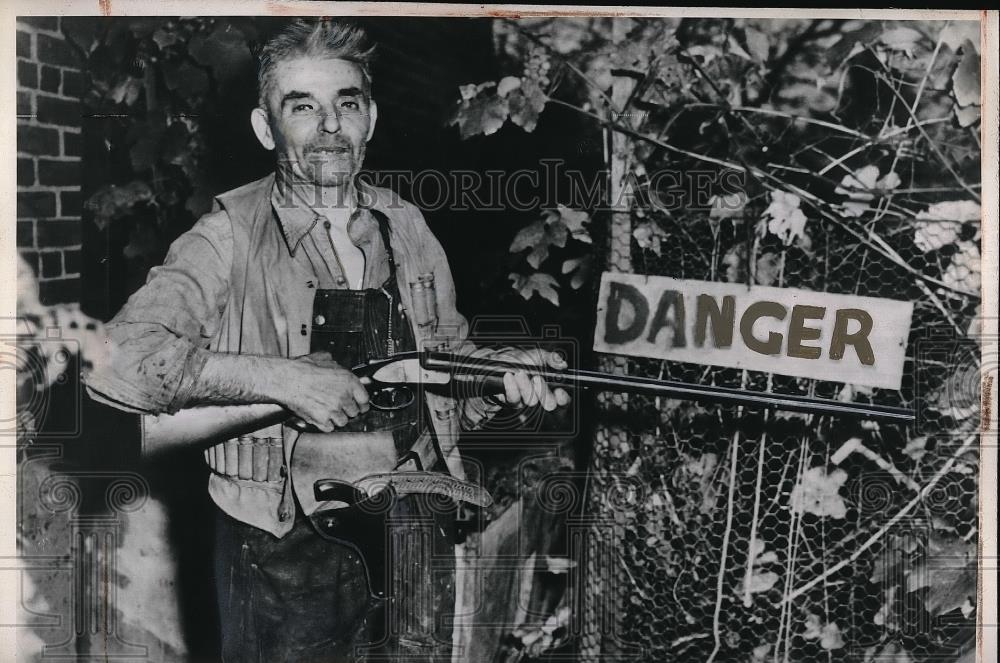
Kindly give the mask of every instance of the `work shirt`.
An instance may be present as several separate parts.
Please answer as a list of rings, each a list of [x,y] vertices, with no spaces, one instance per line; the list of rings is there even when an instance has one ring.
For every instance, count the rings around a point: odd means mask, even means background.
[[[171,245],[163,265],[150,270],[146,285],[133,294],[118,314],[106,325],[110,344],[110,362],[94,368],[86,377],[87,389],[95,399],[119,408],[148,415],[172,413],[185,406],[211,351],[295,358],[309,353],[313,299],[317,288],[348,288],[322,216],[284,195],[272,175],[216,197],[216,209],[205,215]],[[348,227],[350,240],[366,254],[363,287],[379,287],[390,274],[385,252],[371,208],[388,216],[402,302],[420,347],[441,347],[457,353],[474,351],[466,341],[467,321],[456,309],[454,284],[444,251],[427,226],[419,210],[390,190],[358,184],[357,207]],[[295,513],[287,471],[273,481],[248,481],[212,472],[208,490],[219,507],[234,518],[281,536],[290,530]],[[473,398],[460,405],[447,396],[426,393],[431,422],[450,472],[464,476],[456,445],[460,422],[472,427],[497,410]],[[409,285],[428,272],[435,276],[437,321],[434,325],[416,325]],[[255,432],[255,436],[280,438],[286,468],[299,433],[294,429],[280,424]]]

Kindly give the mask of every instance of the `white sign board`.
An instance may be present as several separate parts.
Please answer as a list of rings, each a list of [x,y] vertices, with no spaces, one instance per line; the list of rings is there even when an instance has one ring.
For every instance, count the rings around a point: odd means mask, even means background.
[[[605,272],[602,276],[594,348],[600,352],[728,367],[892,389],[900,387],[913,306],[911,302],[792,289],[675,279],[665,277]]]

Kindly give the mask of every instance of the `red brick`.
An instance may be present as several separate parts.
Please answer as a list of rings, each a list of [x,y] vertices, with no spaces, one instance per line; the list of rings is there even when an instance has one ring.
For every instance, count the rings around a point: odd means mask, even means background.
[[[16,55],[19,57],[32,58],[31,36],[30,33],[18,30],[16,38]]]
[[[17,60],[17,81],[20,86],[34,89],[38,87],[38,69],[35,63],[24,60]]]
[[[51,192],[29,192],[19,191],[17,194],[17,214],[18,218],[27,218],[54,217],[56,213],[56,201],[55,194]]]
[[[82,153],[81,136],[80,132],[64,131],[62,132],[63,140],[63,156],[81,156]]]
[[[36,37],[36,57],[40,62],[57,66],[78,67],[82,64],[76,52],[62,37],[54,37],[39,33]]]
[[[37,155],[59,155],[59,132],[54,129],[22,124],[17,125],[17,151]]]
[[[34,221],[30,220],[25,221],[17,221],[16,226],[16,242],[18,247],[30,247],[34,246],[35,235],[34,230]]]
[[[77,219],[54,219],[36,222],[36,245],[41,248],[73,246],[81,244],[81,222]]]
[[[27,158],[17,158],[17,186],[30,186],[36,183],[35,174],[35,163],[33,159]]]
[[[19,117],[30,118],[32,115],[31,93],[23,91],[18,91],[16,94],[16,113]]]
[[[37,115],[38,120],[43,123],[67,126],[80,126],[82,115],[82,105],[77,101],[72,101],[44,95],[38,95],[36,99]]]
[[[53,279],[39,282],[40,296],[40,302],[44,305],[51,305],[61,303],[74,303],[79,301],[80,289],[80,281],[79,277],[69,277],[71,278]]]
[[[39,254],[40,260],[40,276],[44,278],[61,276],[63,274],[62,263],[62,253],[59,251],[44,252]]]
[[[73,70],[67,69],[62,71],[62,94],[67,97],[82,98],[87,88],[86,77],[83,73]]]
[[[63,257],[65,274],[70,275],[80,273],[81,253],[81,249],[70,249],[63,252]]]
[[[80,216],[82,211],[82,193],[77,189],[76,191],[62,191],[59,193],[60,203],[60,216],[67,217],[73,217]]]
[[[47,159],[40,159],[38,162],[38,175],[39,183],[45,185],[61,186],[80,185],[81,165],[79,160],[65,161],[59,161]]]
[[[41,68],[40,89],[49,92],[58,93],[61,85],[61,74],[59,69],[55,67],[43,66]]]

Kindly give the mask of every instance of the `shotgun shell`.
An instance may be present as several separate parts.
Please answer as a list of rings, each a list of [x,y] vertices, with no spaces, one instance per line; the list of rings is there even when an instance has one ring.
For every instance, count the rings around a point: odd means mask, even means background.
[[[268,437],[266,445],[264,440],[258,440],[257,443],[252,445],[252,480],[262,482],[267,480],[269,457],[268,446],[270,439]]]
[[[414,319],[417,325],[421,327],[429,325],[431,320],[427,313],[428,311],[427,293],[423,283],[418,281],[410,284],[413,312]]]
[[[247,436],[241,436],[238,440],[238,475],[240,479],[250,480],[253,475],[253,460],[252,456],[253,450],[253,441],[251,437]]]
[[[217,473],[224,474],[226,473],[226,468],[224,451],[224,447],[222,443],[214,445],[211,449],[212,453],[212,467]]]
[[[268,456],[267,481],[278,481],[283,478],[281,471],[283,465],[282,442],[281,438],[268,438]]]
[[[239,461],[238,458],[238,443],[236,439],[230,439],[223,443],[224,453],[226,471],[224,473],[230,476],[236,476]]]
[[[427,321],[432,324],[435,324],[437,320],[437,305],[434,275],[432,271],[418,276],[418,280],[424,288],[424,302]]]

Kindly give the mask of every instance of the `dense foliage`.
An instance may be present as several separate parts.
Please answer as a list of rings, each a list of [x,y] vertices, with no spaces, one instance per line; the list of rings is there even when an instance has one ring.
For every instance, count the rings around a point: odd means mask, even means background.
[[[453,121],[464,137],[495,133],[508,122],[530,133],[553,105],[589,117],[596,126],[627,138],[605,153],[608,173],[622,173],[606,190],[613,225],[627,224],[631,248],[623,255],[610,243],[594,246],[585,225],[597,208],[539,210],[540,219],[522,229],[511,244],[512,285],[526,300],[536,294],[558,306],[561,291],[590,283],[584,265],[680,277],[799,288],[909,300],[915,305],[904,388],[894,393],[835,382],[807,381],[651,361],[630,361],[632,372],[753,388],[904,404],[920,408],[921,424],[906,431],[796,416],[752,417],[681,402],[628,401],[629,429],[596,438],[592,504],[625,527],[625,589],[618,606],[624,648],[633,636],[661,655],[773,661],[856,656],[869,660],[925,660],[939,656],[972,656],[969,631],[976,593],[975,559],[978,393],[977,326],[980,280],[980,63],[978,23],[817,20],[694,20],[535,19],[497,22],[494,35],[510,74],[495,81],[470,83],[461,89]],[[533,658],[562,644],[550,620],[516,633],[521,639],[511,658]],[[605,494],[630,478],[641,479],[639,505],[610,504]],[[951,352],[928,361],[920,338],[943,332]],[[753,451],[739,461],[740,444]]]

